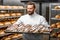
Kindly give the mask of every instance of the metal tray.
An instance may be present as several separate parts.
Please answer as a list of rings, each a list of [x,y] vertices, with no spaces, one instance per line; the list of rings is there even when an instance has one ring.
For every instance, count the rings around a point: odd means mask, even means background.
[[[16,33],[21,34],[26,33],[27,35],[27,32],[13,32],[6,30],[5,29],[5,33]],[[37,33],[40,34],[50,34],[50,32],[44,32],[42,33]],[[31,34],[36,34],[34,33],[33,33]],[[29,33],[29,32],[28,31],[28,33]]]

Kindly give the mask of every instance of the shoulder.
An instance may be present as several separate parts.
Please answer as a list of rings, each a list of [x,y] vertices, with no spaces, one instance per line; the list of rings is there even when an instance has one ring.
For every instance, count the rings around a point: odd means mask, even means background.
[[[27,17],[27,13],[26,15],[22,15],[21,18],[23,18]]]
[[[38,14],[37,13],[38,17],[42,18],[46,18],[43,16]]]

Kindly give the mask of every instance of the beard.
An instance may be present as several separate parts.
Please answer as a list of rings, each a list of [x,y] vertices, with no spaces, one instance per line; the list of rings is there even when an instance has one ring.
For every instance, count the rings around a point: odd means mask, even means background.
[[[33,12],[30,11],[26,12],[30,15],[34,14],[34,10]]]

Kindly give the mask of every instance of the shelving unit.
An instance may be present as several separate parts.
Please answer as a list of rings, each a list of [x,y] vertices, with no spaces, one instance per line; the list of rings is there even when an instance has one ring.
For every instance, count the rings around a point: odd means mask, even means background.
[[[12,8],[13,7],[11,6],[8,7],[12,7],[10,8],[7,7],[9,6],[5,6],[6,7],[8,8],[5,8],[0,8],[0,14],[6,15],[4,14],[9,14],[10,16],[4,16],[0,17],[0,22],[4,22],[4,25],[0,25],[0,29],[5,29],[9,26],[13,24],[9,21],[17,21],[18,18],[20,18],[21,15],[22,15],[26,14],[26,7],[25,9],[22,5],[23,8],[20,8],[19,9],[19,6],[14,6],[18,8],[13,9],[15,8]],[[12,33],[4,33],[6,34],[1,34],[0,37],[1,39],[5,37],[5,36],[9,36],[14,34]],[[6,25],[5,25],[5,22],[10,22],[12,24]],[[11,40],[18,39],[20,39],[18,38],[11,38]],[[13,14],[14,12],[16,16],[11,16],[12,13]],[[21,13],[21,14],[19,17],[17,14],[17,13]],[[4,7],[4,6],[0,5],[0,6]],[[21,39],[21,36],[20,38]]]
[[[57,22],[60,22],[60,19],[59,19],[54,16],[59,15],[60,15],[60,9],[55,9],[56,6],[60,6],[60,3],[50,3],[49,6],[49,23],[50,25],[55,24],[55,26]],[[54,39],[52,40],[56,39],[55,40],[60,40],[59,38],[60,38],[59,36],[58,38],[58,36],[60,33],[58,35],[58,31],[59,33],[60,31],[60,28],[56,27],[58,28],[53,28],[53,29],[51,33],[52,36],[52,32],[53,33],[57,33],[57,36],[56,37],[50,37],[50,40]],[[53,35],[54,35],[55,34],[53,34]]]
[[[60,14],[60,9],[54,9],[55,6],[59,6],[60,5],[60,3],[50,3],[50,5],[49,5],[49,24],[52,24],[52,22],[51,21],[55,20],[55,21],[58,21],[59,23],[60,19],[57,19],[55,17],[57,14]],[[59,20],[59,21],[58,21]]]

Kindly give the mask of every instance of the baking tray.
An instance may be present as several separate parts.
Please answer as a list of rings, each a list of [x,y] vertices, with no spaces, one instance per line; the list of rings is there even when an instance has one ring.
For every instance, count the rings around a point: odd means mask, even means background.
[[[16,33],[21,34],[26,33],[27,35],[27,32],[13,32],[6,30],[5,29],[5,33]],[[49,36],[50,32],[42,32],[44,33],[37,33],[39,34],[48,34]],[[31,33],[32,34],[38,34],[36,33]],[[30,34],[30,32],[28,32],[29,34]]]

